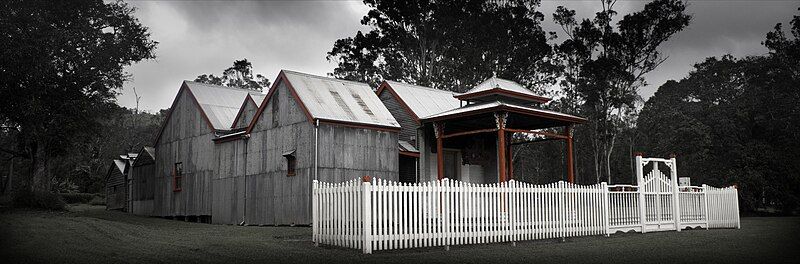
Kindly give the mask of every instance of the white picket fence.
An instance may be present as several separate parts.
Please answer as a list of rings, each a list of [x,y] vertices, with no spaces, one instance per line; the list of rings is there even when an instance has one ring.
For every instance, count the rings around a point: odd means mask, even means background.
[[[365,182],[356,179],[340,183],[313,182],[313,242],[359,249],[366,253],[378,250],[518,241],[596,235],[609,235],[615,232],[632,230],[638,232],[678,230],[688,227],[699,228],[739,228],[737,192],[735,188],[691,187],[674,188],[672,194],[649,188],[645,183],[641,186],[600,184],[585,186],[561,182],[544,185],[535,185],[512,180],[504,183],[475,184],[445,179],[440,181],[409,184],[375,179]]]

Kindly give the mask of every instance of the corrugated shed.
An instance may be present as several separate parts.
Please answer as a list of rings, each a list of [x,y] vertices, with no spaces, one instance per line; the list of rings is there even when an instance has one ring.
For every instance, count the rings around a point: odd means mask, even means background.
[[[185,81],[194,96],[211,123],[214,129],[223,130],[229,129],[233,124],[235,118],[238,113],[243,101],[249,93],[254,96],[262,95],[258,92],[244,89],[213,85],[189,81]]]
[[[366,84],[318,76],[302,73],[284,70],[284,74],[299,98],[311,116],[316,119],[347,122],[399,128],[399,124],[370,87]]]
[[[420,86],[391,81],[386,81],[397,94],[408,106],[412,110],[416,116],[420,118],[431,115],[458,108],[460,105],[460,101],[452,96],[459,95],[459,93]]]

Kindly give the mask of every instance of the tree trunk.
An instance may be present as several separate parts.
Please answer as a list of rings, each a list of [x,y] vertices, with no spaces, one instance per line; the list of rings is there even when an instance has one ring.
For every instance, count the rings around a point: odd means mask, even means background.
[[[611,184],[612,180],[612,176],[610,166],[610,161],[613,151],[616,135],[611,135],[611,139],[607,142],[605,151],[606,171],[608,178],[608,183]]]
[[[51,188],[50,173],[48,165],[48,159],[47,155],[46,150],[43,146],[37,143],[33,143],[31,154],[32,152],[31,166],[33,171],[32,174],[32,184],[30,184],[30,190],[35,191],[42,191],[49,192]]]
[[[15,157],[11,157],[9,165],[9,169],[8,176],[5,183],[4,182],[4,187],[2,191],[2,194],[7,194],[12,192],[13,191],[13,187],[14,181],[13,183],[14,169],[14,165]]]

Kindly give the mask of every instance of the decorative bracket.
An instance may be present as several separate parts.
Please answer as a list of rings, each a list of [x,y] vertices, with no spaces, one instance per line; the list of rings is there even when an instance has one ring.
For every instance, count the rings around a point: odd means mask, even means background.
[[[433,125],[435,136],[437,138],[443,136],[444,123],[435,122]]]
[[[495,112],[494,115],[497,129],[503,129],[506,127],[506,123],[508,115],[506,112],[501,112],[499,113]]]

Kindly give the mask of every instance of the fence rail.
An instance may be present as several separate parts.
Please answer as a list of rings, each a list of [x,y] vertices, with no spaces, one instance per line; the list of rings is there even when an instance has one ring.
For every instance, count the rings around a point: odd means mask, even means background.
[[[560,182],[543,185],[535,185],[512,180],[504,183],[475,184],[446,179],[439,181],[412,184],[374,179],[364,182],[358,179],[340,183],[313,182],[313,242],[360,249],[366,254],[376,250],[518,241],[596,235],[608,235],[620,231],[649,231],[678,230],[689,227],[698,228],[739,228],[737,192],[735,188],[716,188],[708,186],[674,188],[672,193],[630,185],[608,185],[604,183],[586,186]]]

